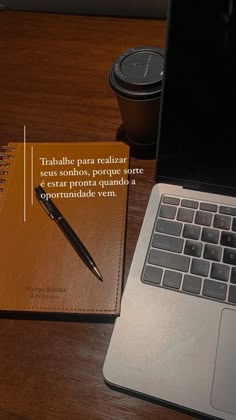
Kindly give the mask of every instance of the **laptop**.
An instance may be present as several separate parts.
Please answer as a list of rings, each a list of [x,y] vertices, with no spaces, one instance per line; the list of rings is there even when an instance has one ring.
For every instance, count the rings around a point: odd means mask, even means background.
[[[164,82],[156,167],[156,184],[152,190],[122,299],[121,314],[116,321],[103,369],[104,377],[108,384],[154,398],[208,417],[236,420],[236,93],[236,41],[235,0],[172,0],[170,5],[167,46],[164,74]]]

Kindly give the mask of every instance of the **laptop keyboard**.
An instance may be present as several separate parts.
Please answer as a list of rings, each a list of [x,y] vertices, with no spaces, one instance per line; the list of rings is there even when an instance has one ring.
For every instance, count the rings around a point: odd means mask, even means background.
[[[236,305],[236,207],[230,207],[207,202],[203,202],[164,195],[161,202],[148,251],[142,277],[142,281],[149,284],[189,294]]]

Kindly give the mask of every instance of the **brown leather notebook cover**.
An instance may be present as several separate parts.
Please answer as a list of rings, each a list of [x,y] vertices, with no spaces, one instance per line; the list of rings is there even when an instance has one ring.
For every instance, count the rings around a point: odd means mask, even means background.
[[[101,142],[97,143],[8,143],[8,149],[2,149],[3,156],[0,162],[1,179],[0,206],[1,257],[0,268],[0,310],[11,311],[31,311],[35,312],[91,314],[119,314],[122,281],[128,182],[127,170],[129,163],[129,148],[122,142]],[[55,222],[48,216],[35,197],[34,188],[40,184],[43,186],[46,192],[89,251],[103,277],[103,282],[99,281],[82,261]]]

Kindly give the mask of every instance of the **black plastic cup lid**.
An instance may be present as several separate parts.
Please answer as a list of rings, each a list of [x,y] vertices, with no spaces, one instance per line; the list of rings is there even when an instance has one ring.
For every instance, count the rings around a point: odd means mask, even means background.
[[[150,99],[160,97],[162,84],[164,61],[164,50],[160,48],[145,46],[143,47],[139,47],[128,50],[118,57],[111,67],[109,77],[109,81],[112,88],[115,92],[123,96],[133,99]]]

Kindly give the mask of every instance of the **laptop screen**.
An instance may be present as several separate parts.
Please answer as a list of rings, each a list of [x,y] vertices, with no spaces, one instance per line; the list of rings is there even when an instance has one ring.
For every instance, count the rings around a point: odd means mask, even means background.
[[[184,184],[186,180],[190,183],[213,184],[232,188],[236,188],[236,0],[172,0],[169,15],[169,23],[162,109],[160,121],[159,146],[157,169],[157,179],[167,182]]]

